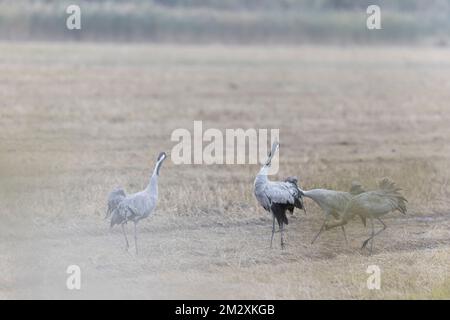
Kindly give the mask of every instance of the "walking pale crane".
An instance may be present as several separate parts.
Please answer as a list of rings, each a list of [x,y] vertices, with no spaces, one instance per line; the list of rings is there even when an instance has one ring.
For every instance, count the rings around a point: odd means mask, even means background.
[[[325,218],[321,227],[319,231],[313,239],[311,243],[312,245],[314,243],[325,228],[325,224],[329,219],[332,215],[335,219],[339,219],[339,213],[343,212],[353,195],[356,195],[364,191],[363,187],[359,184],[354,182],[349,192],[338,191],[325,189],[320,189],[302,190],[303,196],[312,199],[322,210],[324,212]],[[346,232],[344,226],[341,226],[345,241],[347,242]],[[363,222],[365,226],[365,219],[366,218],[362,217]]]
[[[338,220],[334,221],[328,221],[325,226],[326,230],[347,224],[350,219],[356,215],[359,215],[370,219],[372,230],[371,236],[363,242],[362,249],[366,247],[369,241],[371,241],[370,253],[372,253],[373,247],[373,238],[379,234],[387,228],[387,225],[382,221],[380,217],[386,214],[397,210],[406,215],[406,200],[403,195],[399,192],[401,189],[396,187],[395,183],[388,178],[384,178],[379,183],[378,189],[376,190],[365,192],[355,196],[349,201],[345,209]],[[374,219],[377,219],[382,225],[382,229],[376,232],[374,226]]]

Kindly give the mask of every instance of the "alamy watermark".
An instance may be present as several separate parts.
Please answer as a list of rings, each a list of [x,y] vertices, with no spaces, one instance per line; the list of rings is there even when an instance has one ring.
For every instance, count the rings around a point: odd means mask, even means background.
[[[370,274],[370,275],[367,280],[366,284],[368,289],[371,290],[380,290],[381,286],[381,271],[379,266],[377,265],[369,265],[366,270],[366,273]]]
[[[171,151],[171,159],[174,164],[224,164],[228,165],[239,164],[260,164],[266,161],[268,153],[273,142],[279,141],[279,129],[258,129],[250,128],[245,130],[241,128],[220,130],[215,128],[209,128],[204,130],[202,121],[194,121],[192,134],[188,129],[183,128],[179,128],[173,131],[171,135],[171,141],[176,142]],[[278,157],[276,154],[272,161],[269,174],[277,174],[279,167]]]
[[[367,7],[366,12],[369,16],[367,18],[366,23],[367,29],[372,30],[377,30],[382,29],[381,24],[381,10],[379,6],[377,5],[371,5]]]
[[[66,273],[69,274],[69,275],[66,281],[66,286],[68,290],[80,290],[81,288],[81,268],[77,265],[69,265],[66,270]]]
[[[80,30],[81,28],[81,10],[80,6],[76,5],[71,5],[67,7],[66,12],[69,15],[66,20],[66,26],[68,30]]]
[[[71,4],[66,9],[66,13],[69,15],[66,20],[66,26],[68,30],[81,30],[81,9],[79,5]],[[381,8],[377,5],[369,5],[366,10],[366,13],[368,16],[366,20],[366,25],[367,29],[372,30],[377,30],[382,29],[381,24]]]

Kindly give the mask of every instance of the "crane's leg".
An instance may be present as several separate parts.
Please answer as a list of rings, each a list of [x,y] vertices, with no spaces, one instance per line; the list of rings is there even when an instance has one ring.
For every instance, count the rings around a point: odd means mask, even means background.
[[[370,250],[372,253],[373,243],[373,238],[382,232],[387,228],[387,225],[379,218],[375,218],[383,225],[382,229],[381,229],[375,233],[374,232],[374,228],[373,219],[371,219],[372,223],[372,236],[366,240],[364,242],[362,248],[364,248],[368,243],[368,241],[372,240],[371,245],[371,250]]]
[[[325,226],[325,230],[329,230],[336,227],[346,225],[347,223],[347,219],[343,218],[340,218],[340,219],[333,221],[335,222],[326,223]]]
[[[374,224],[373,219],[374,218],[370,217],[371,225],[372,229],[371,236],[363,242],[363,244],[361,248],[362,249],[364,249],[367,245],[370,240],[372,240],[375,235],[374,228]],[[372,246],[370,251],[370,255],[372,252],[373,244],[373,240],[372,242]]]
[[[382,232],[387,228],[387,226],[381,219],[377,217],[377,220],[383,225],[382,229],[381,229],[374,234],[374,237],[381,233]],[[373,247],[373,238],[371,244]],[[372,249],[371,250],[372,252]]]
[[[319,231],[313,239],[311,243],[312,244],[316,241],[319,236],[323,231],[325,227],[326,221],[326,219],[325,219]]]
[[[137,237],[137,224],[135,221],[134,226],[134,236],[135,244],[136,256],[138,253]]]
[[[348,240],[346,235],[345,228],[346,227],[342,226],[341,227],[344,237],[347,247],[348,245]]]
[[[270,248],[272,249],[273,240],[275,232],[275,217],[273,214],[273,225],[272,230],[271,241]]]
[[[372,240],[370,241],[371,245],[370,250],[370,255],[372,255],[373,247],[373,243],[375,235],[374,222],[372,217],[371,221],[372,231]]]
[[[285,247],[284,232],[284,223],[281,223],[280,229],[281,235],[281,249],[284,249]]]
[[[128,250],[129,247],[129,243],[127,237],[126,231],[123,222],[121,225],[122,231],[124,235],[126,243],[126,249]]]
[[[323,231],[325,229],[326,219],[325,219],[319,231],[314,238],[311,243],[312,244],[314,243],[319,236]],[[342,224],[341,227],[344,237],[346,243],[348,246],[348,240],[346,235],[345,228]]]
[[[383,228],[376,233],[375,236],[376,236],[386,229],[387,227],[387,225],[379,218],[376,219],[383,225]]]

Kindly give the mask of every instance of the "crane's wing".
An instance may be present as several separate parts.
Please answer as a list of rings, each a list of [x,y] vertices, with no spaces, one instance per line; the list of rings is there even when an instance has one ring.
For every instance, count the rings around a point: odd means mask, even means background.
[[[295,200],[301,196],[300,192],[297,187],[293,183],[287,182],[271,182],[267,184],[264,190],[266,196],[270,199],[271,203],[285,204],[289,204],[293,205],[295,204]]]
[[[108,199],[107,205],[108,205],[107,211],[105,217],[106,220],[126,197],[126,195],[125,191],[121,188],[117,188],[109,194]]]
[[[298,180],[297,176],[290,176],[288,177],[283,181],[291,183],[297,186],[298,184]]]
[[[131,220],[136,216],[138,215],[135,207],[125,199],[117,206],[112,213],[110,226],[111,228],[116,224],[120,224],[129,220]]]

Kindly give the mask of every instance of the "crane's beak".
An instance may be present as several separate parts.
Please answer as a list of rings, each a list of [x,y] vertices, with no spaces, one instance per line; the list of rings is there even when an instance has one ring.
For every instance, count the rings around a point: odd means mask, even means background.
[[[265,163],[266,166],[268,166],[272,163],[271,162],[273,156],[272,153],[269,152],[268,157],[268,158]]]

